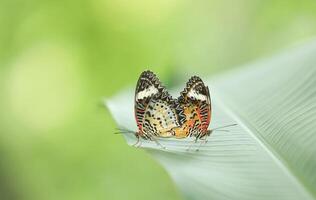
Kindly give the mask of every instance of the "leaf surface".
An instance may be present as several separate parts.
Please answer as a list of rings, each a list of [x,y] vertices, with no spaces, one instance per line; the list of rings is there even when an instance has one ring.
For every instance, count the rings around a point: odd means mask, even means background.
[[[210,89],[212,100],[212,120],[210,128],[214,128],[229,124],[237,123],[239,125],[228,128],[230,132],[214,131],[206,144],[192,142],[194,138],[180,139],[159,139],[160,143],[167,148],[163,149],[150,141],[143,141],[142,146],[164,166],[186,199],[223,199],[227,200],[238,199],[246,200],[267,199],[287,200],[310,199],[316,199],[316,55],[316,43],[312,42],[308,45],[283,53],[272,58],[263,60],[205,80]],[[107,105],[119,127],[135,131],[137,130],[133,110],[134,89],[129,89],[106,101]],[[136,142],[134,134],[123,134],[130,145]],[[191,149],[187,150],[190,145],[194,145]],[[198,147],[200,151],[195,151]]]

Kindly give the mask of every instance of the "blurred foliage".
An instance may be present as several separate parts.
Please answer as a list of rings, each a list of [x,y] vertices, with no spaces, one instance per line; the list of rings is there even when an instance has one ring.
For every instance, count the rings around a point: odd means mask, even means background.
[[[1,100],[0,129],[0,199],[24,199],[28,200],[49,199],[181,199],[165,171],[143,151],[128,147],[121,136],[114,135],[115,125],[109,114],[101,105],[100,100],[129,85],[134,85],[140,72],[147,68],[153,70],[169,85],[193,74],[206,75],[242,64],[254,59],[270,55],[282,49],[313,37],[316,33],[316,2],[311,0],[295,1],[251,0],[225,1],[209,1],[163,0],[159,1],[95,0],[86,1],[78,0],[49,1],[45,0],[0,0],[0,96]]]

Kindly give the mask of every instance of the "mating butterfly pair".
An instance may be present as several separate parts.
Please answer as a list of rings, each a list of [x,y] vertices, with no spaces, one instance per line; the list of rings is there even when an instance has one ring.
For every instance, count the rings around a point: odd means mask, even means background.
[[[137,144],[140,138],[156,141],[159,145],[155,137],[173,137],[177,138],[194,137],[197,139],[204,139],[212,132],[208,129],[211,119],[211,101],[208,87],[203,82],[199,77],[195,76],[191,77],[187,83],[186,86],[177,99],[173,99],[166,89],[161,83],[154,73],[150,71],[144,71],[140,76],[136,86],[135,97],[135,116],[138,130],[135,134],[138,140]]]

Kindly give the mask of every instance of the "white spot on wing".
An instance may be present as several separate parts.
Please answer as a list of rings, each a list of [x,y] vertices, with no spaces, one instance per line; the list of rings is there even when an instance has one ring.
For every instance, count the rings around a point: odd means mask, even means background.
[[[142,99],[146,97],[148,97],[152,95],[157,93],[158,91],[158,89],[153,86],[151,86],[149,87],[144,90],[137,93],[136,98],[138,100]]]
[[[207,99],[207,97],[206,96],[202,94],[199,94],[193,89],[189,91],[188,95],[189,97],[197,99],[202,101],[206,101]]]

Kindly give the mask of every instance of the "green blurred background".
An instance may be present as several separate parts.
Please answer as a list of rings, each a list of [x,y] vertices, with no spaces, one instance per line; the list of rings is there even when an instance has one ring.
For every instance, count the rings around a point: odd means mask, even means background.
[[[269,56],[281,50],[312,39],[316,34],[316,2],[312,0],[295,1],[255,0],[190,1],[186,0],[139,0],[135,1],[123,0],[112,1],[102,0],[52,0],[0,0],[0,157],[0,199],[38,200],[129,199],[181,199],[181,196],[162,167],[143,150],[128,147],[122,136],[114,135],[115,125],[108,111],[101,106],[100,101],[103,97],[109,97],[122,89],[135,84],[139,74],[146,69],[154,70],[168,86],[175,85],[179,78],[197,74],[203,77],[249,62],[255,59]]]

